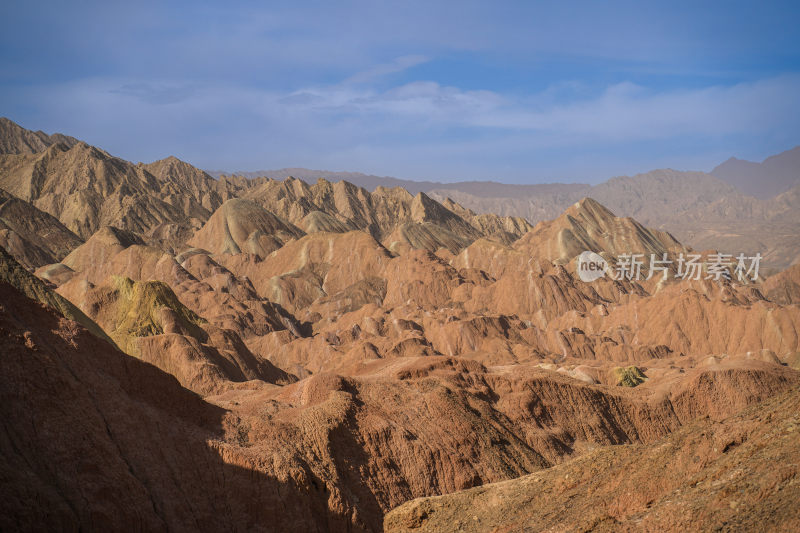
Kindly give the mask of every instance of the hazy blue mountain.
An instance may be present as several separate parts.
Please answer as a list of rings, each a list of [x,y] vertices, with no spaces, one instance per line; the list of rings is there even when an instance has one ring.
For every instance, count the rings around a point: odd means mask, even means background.
[[[763,199],[770,198],[787,191],[796,185],[800,183],[800,145],[792,149],[770,157],[760,163],[739,159],[732,157],[712,170],[711,174],[736,187],[747,194]]]

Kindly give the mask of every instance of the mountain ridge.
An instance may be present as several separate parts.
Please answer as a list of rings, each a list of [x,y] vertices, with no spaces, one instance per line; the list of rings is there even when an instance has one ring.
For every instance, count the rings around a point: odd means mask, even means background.
[[[717,166],[709,172],[733,185],[742,191],[763,200],[779,195],[800,184],[800,145],[796,147],[768,157],[759,163],[732,157]]]
[[[599,488],[620,486],[619,464],[641,465],[630,486],[661,479],[666,465],[695,465],[693,458],[737,457],[749,445],[736,435],[682,448],[686,435],[711,430],[743,410],[800,384],[800,311],[797,266],[765,280],[712,274],[710,250],[701,250],[698,277],[679,276],[676,267],[649,276],[650,255],[667,264],[695,251],[665,224],[727,223],[734,212],[766,224],[790,226],[799,191],[788,190],[767,205],[706,174],[662,170],[630,180],[621,178],[563,206],[571,196],[550,188],[533,206],[554,216],[531,225],[526,218],[479,213],[448,197],[381,186],[371,191],[346,181],[224,177],[218,180],[175,157],[137,165],[80,142],[70,146],[58,142],[34,154],[0,154],[0,183],[11,189],[0,196],[0,234],[12,255],[0,249],[0,412],[0,526],[4,529],[243,529],[377,532],[424,498],[461,499],[470,488],[493,493],[498,482],[523,490],[530,477],[551,479],[555,495],[593,464]],[[781,488],[797,476],[787,460],[797,448],[786,439],[770,441],[772,461],[755,462],[753,479],[775,480]],[[588,249],[610,263],[597,280],[584,282],[578,259]],[[646,255],[640,274],[617,275],[617,257],[629,253]],[[775,510],[777,523],[792,524],[798,507],[755,504],[754,509]],[[590,499],[582,502],[621,521],[627,516]],[[648,513],[647,501],[634,500],[641,515],[655,520],[668,514]],[[480,506],[468,507],[479,531],[486,521]],[[747,484],[744,497],[756,501],[765,488]],[[726,494],[741,487],[728,478],[715,480]],[[582,526],[582,516],[571,514],[567,526]],[[664,493],[644,483],[653,499]],[[412,527],[426,520],[412,513]]]

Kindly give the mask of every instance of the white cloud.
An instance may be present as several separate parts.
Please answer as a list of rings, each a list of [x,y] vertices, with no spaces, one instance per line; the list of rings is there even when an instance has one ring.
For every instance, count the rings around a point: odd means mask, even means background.
[[[560,104],[553,94],[558,88],[519,98],[488,91],[467,91],[427,81],[408,83],[382,92],[339,85],[298,91],[279,103],[291,106],[294,113],[354,115],[368,124],[372,115],[379,115],[382,119],[401,121],[423,119],[425,124],[446,127],[467,127],[536,132],[549,136],[572,137],[601,142],[669,138],[682,135],[699,135],[720,136],[745,132],[756,133],[789,126],[800,119],[800,101],[793,95],[800,94],[800,76],[784,76],[737,85],[655,91],[628,82],[611,85],[594,97],[575,99]]]
[[[342,83],[347,84],[359,84],[369,82],[388,75],[401,72],[418,65],[428,62],[431,59],[422,55],[408,55],[399,57],[388,63],[380,64],[349,77]]]
[[[671,145],[680,145],[671,166],[681,168],[710,158],[686,147],[699,138],[716,157],[719,152],[733,153],[723,143],[733,137],[745,139],[739,146],[753,145],[760,137],[780,135],[786,149],[797,143],[800,120],[800,76],[784,76],[735,85],[658,91],[628,83],[614,84],[592,95],[564,83],[534,94],[521,95],[466,90],[429,81],[407,83],[380,91],[367,84],[337,84],[282,92],[220,83],[187,85],[178,81],[94,78],[58,85],[25,88],[24,94],[8,95],[8,87],[0,95],[36,106],[43,121],[22,125],[76,135],[130,160],[153,160],[172,153],[204,167],[248,169],[296,166],[361,170],[412,177],[495,177],[507,168],[523,176],[527,169],[558,168],[550,158],[582,180],[579,168],[594,169],[592,161],[605,153],[603,171],[623,173],[648,158],[654,166],[670,161]],[[650,141],[649,154],[637,154],[632,146]]]

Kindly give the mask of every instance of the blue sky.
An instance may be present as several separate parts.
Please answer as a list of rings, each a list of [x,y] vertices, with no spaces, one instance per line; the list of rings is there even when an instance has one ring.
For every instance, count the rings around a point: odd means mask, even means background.
[[[534,2],[461,2],[199,2],[4,2],[0,8],[0,113],[28,128],[68,133],[132,161],[152,161],[172,154],[206,169],[251,170],[297,166],[444,181],[486,179],[517,183],[564,181],[594,182],[662,167],[708,170],[731,155],[757,160],[800,144],[800,8],[796,2]]]

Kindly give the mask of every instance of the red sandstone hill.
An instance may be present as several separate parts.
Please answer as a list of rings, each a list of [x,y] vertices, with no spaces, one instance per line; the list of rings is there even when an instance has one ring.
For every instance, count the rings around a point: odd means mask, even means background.
[[[4,418],[2,503],[4,527],[78,527],[93,529],[128,527],[216,530],[224,523],[280,531],[288,529],[379,531],[383,512],[411,498],[449,492],[533,472],[598,445],[651,442],[705,412],[717,420],[798,381],[798,373],[761,363],[705,370],[694,374],[668,398],[649,397],[624,388],[604,389],[530,367],[526,373],[488,370],[467,360],[433,357],[381,365],[351,378],[321,374],[290,386],[235,389],[204,402],[179,386],[172,376],[126,355],[23,297],[11,285],[1,284],[0,326],[6,347],[0,360],[0,393]],[[726,403],[705,403],[708,397],[727,398]],[[35,513],[31,500],[48,513]],[[26,421],[35,416],[37,432]]]
[[[175,158],[137,166],[77,141],[66,142],[14,128],[0,161],[0,247],[0,332],[0,404],[4,422],[0,439],[0,529],[108,529],[374,531],[420,527],[429,530],[522,528],[541,519],[571,529],[593,524],[601,529],[646,524],[658,529],[682,526],[674,507],[690,508],[709,529],[770,514],[776,527],[793,525],[796,515],[781,498],[791,492],[792,468],[771,478],[775,463],[796,452],[787,437],[768,439],[769,417],[789,427],[800,374],[800,315],[796,268],[752,282],[613,279],[584,283],[576,276],[575,256],[588,249],[610,259],[624,252],[675,256],[690,250],[670,233],[615,214],[593,198],[582,199],[534,226],[519,218],[477,214],[450,200],[379,187],[372,192],[344,182],[226,178],[220,181]],[[641,188],[630,186],[621,198],[635,203]],[[791,209],[794,197],[786,192],[781,209]],[[741,471],[743,481],[717,482]],[[679,176],[668,176],[679,187],[690,185]]]
[[[390,512],[385,518],[384,532],[435,532],[456,530],[468,532],[545,530],[560,530],[565,527],[596,531],[672,531],[685,530],[790,531],[800,527],[800,512],[795,504],[800,494],[796,479],[799,471],[795,459],[800,451],[795,433],[798,428],[797,411],[800,406],[800,390],[795,388],[732,417],[719,421],[702,419],[652,444],[607,447],[540,473],[443,496],[414,500]]]

